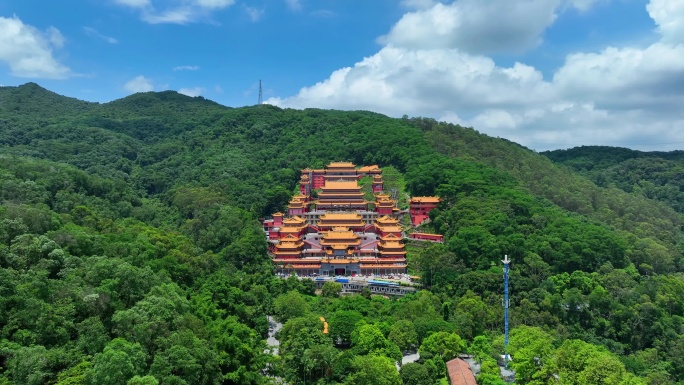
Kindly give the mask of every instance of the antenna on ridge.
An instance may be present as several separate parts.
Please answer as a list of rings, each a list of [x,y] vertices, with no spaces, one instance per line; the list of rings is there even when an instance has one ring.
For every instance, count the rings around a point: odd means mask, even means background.
[[[259,90],[258,101],[258,105],[264,104],[263,103],[262,86],[262,82],[263,81],[259,80]]]

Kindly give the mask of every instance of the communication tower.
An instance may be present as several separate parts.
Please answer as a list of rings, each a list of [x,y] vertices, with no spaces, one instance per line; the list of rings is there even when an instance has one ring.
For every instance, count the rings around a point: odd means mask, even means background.
[[[508,362],[510,361],[510,357],[508,353],[509,331],[509,263],[511,262],[505,254],[505,258],[502,261],[504,265],[503,271],[504,273],[504,298],[503,302],[504,312],[504,354],[503,358],[506,369],[508,368]]]
[[[258,105],[264,104],[263,103],[262,86],[262,82],[263,81],[259,80],[259,90],[258,101]]]

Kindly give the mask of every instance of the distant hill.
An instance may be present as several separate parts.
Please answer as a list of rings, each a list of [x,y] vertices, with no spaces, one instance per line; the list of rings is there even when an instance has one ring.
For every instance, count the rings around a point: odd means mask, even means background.
[[[87,114],[79,124],[104,128],[117,132],[126,134],[147,143],[153,143],[188,130],[213,124],[219,118],[221,113],[229,108],[200,97],[191,97],[171,91],[138,93],[104,104]]]
[[[658,152],[644,152],[622,148],[599,146],[584,146],[571,149],[543,152],[542,154],[556,163],[569,167],[580,174],[586,176],[599,186],[604,187],[616,187],[624,191],[662,202],[671,207],[679,213],[684,213],[684,151]]]
[[[17,87],[0,87],[0,119],[15,118],[31,118],[37,121],[54,118],[62,118],[66,116],[79,114],[93,109],[97,107],[98,103],[85,102],[80,100],[59,95],[53,92],[47,90],[35,83],[27,83]]]

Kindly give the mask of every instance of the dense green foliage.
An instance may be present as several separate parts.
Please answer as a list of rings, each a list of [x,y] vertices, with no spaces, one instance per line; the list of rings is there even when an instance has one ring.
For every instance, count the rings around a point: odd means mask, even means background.
[[[0,384],[263,384],[281,376],[291,383],[324,383],[433,384],[445,375],[445,361],[468,351],[482,362],[481,383],[500,384],[492,357],[501,352],[502,309],[500,260],[505,253],[512,257],[512,347],[521,383],[551,383],[555,375],[583,383],[663,384],[684,381],[684,286],[678,194],[662,199],[661,192],[677,187],[675,157],[665,159],[673,163],[651,173],[645,165],[639,177],[614,169],[601,182],[588,172],[589,179],[517,145],[463,128],[426,119],[391,119],[375,113],[282,109],[265,105],[235,109],[171,92],[138,94],[106,104],[87,103],[53,94],[32,83],[19,87],[0,87]],[[419,274],[428,290],[395,301],[365,294],[339,297],[339,285],[328,284],[317,297],[313,281],[275,278],[266,253],[266,242],[257,219],[284,208],[296,186],[299,170],[341,160],[384,167],[386,188],[397,191],[401,206],[407,205],[403,190],[415,195],[441,195],[443,202],[423,228],[445,234],[445,244],[414,243],[409,246],[412,273]],[[284,323],[278,356],[269,355],[265,341],[268,331],[267,313]],[[421,360],[397,371],[394,363],[409,351],[421,351]],[[606,171],[636,157],[595,167]],[[654,196],[644,192],[647,181],[656,187]],[[329,322],[330,333],[323,335],[321,317]]]
[[[599,186],[605,187],[614,186],[624,191],[636,194],[665,203],[679,213],[684,213],[684,151],[662,152],[642,152],[628,149],[598,146],[585,146],[566,150],[558,150],[541,153],[555,162],[566,165],[582,175],[586,176]]]

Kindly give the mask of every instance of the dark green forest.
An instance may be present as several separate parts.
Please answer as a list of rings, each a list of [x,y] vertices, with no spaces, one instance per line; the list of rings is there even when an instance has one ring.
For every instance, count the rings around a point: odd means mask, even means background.
[[[480,384],[502,384],[494,358],[503,352],[502,256],[511,257],[511,351],[518,384],[684,384],[684,294],[682,153],[642,153],[624,149],[590,147],[540,154],[508,141],[480,134],[475,130],[424,118],[392,118],[366,111],[292,110],[263,105],[231,109],[200,97],[191,98],[172,91],[141,93],[108,103],[90,103],[60,96],[31,83],[18,87],[0,87],[0,384],[270,384],[282,379],[291,384],[445,384],[445,362],[465,352],[481,362]],[[333,282],[316,295],[314,281],[275,277],[259,219],[284,208],[295,189],[301,169],[340,160],[395,168],[397,181],[411,195],[440,195],[442,202],[423,229],[446,235],[444,244],[409,244],[410,273],[420,276],[425,289],[397,300],[365,294],[342,296]],[[271,354],[265,341],[269,329],[268,314],[283,323],[278,354]],[[395,368],[403,353],[420,351],[420,361]],[[321,316],[329,322],[330,334],[323,334]]]

